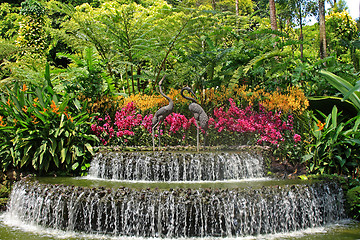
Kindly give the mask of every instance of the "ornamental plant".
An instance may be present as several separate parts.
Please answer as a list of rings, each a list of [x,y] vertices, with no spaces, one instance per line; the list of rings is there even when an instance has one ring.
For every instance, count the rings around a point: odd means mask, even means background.
[[[147,114],[143,116],[136,107],[134,102],[129,102],[125,107],[115,113],[115,117],[113,119],[108,113],[103,117],[99,116],[95,117],[97,122],[91,125],[91,129],[96,136],[98,136],[103,145],[115,144],[125,146],[133,146],[138,145],[147,146],[151,146],[152,142],[152,122],[153,114]],[[193,138],[186,138],[186,133],[189,129],[191,125],[195,123],[194,117],[189,120],[183,115],[178,113],[173,113],[164,120],[160,133],[164,139],[164,143],[172,145],[187,144],[190,142],[182,142],[186,139],[188,141]],[[157,128],[155,136],[158,137],[158,130]]]
[[[269,111],[276,111],[282,114],[294,114],[299,115],[303,114],[308,107],[309,103],[303,91],[296,87],[288,87],[287,89],[280,91],[268,92],[261,88],[257,89],[250,89],[248,86],[244,85],[233,89],[226,89],[223,85],[216,89],[214,88],[206,89],[198,95],[198,100],[207,113],[211,112],[218,106],[225,106],[230,98],[244,106],[257,106],[261,104],[263,108]],[[125,98],[126,97],[120,97],[116,100],[120,106],[124,107],[131,102],[134,102],[138,110],[145,113],[157,111],[156,110],[167,103],[166,99],[159,95],[148,95],[141,93],[139,93]],[[187,111],[188,101],[181,97],[180,90],[174,89],[169,89],[167,95],[172,98],[175,104],[175,111]]]
[[[209,128],[206,133],[207,145],[235,145],[252,144],[265,145],[273,147],[278,155],[285,155],[295,161],[300,159],[301,151],[291,152],[293,149],[302,150],[302,137],[295,132],[293,125],[293,116],[289,114],[286,118],[278,112],[268,111],[260,105],[257,109],[251,106],[242,109],[237,106],[234,100],[229,98],[230,107],[226,110],[223,106],[215,109],[209,121]],[[141,115],[134,102],[130,102],[126,106],[116,113],[113,119],[108,114],[103,117],[97,117],[97,122],[91,126],[92,131],[96,134],[104,145],[113,144],[119,144],[123,146],[151,146],[152,142],[151,131],[152,120],[153,114]],[[193,117],[189,118],[179,113],[171,113],[164,121],[160,134],[164,145],[183,145],[196,144],[196,122]],[[158,137],[158,130],[156,129],[155,136]]]
[[[301,137],[299,134],[295,134],[293,128],[293,116],[289,114],[286,120],[282,120],[282,115],[278,112],[267,111],[261,104],[257,112],[252,106],[248,106],[244,109],[237,107],[235,101],[230,98],[229,100],[230,106],[227,111],[222,107],[214,109],[214,118],[210,118],[209,122],[210,126],[217,130],[220,135],[223,131],[225,136],[233,136],[232,139],[228,139],[229,143],[236,144],[236,143],[249,144],[270,145],[278,148],[286,139],[286,133],[296,142],[301,142]]]
[[[45,82],[44,86],[26,85],[15,84],[14,89],[7,89],[9,93],[1,95],[0,108],[0,135],[2,138],[0,145],[0,153],[2,168],[4,170],[11,168],[21,169],[25,171],[36,171],[41,174],[49,171],[60,170],[69,172],[86,170],[89,166],[89,162],[94,152],[92,146],[98,141],[96,136],[88,132],[92,120],[90,115],[86,111],[84,106],[73,96],[67,94],[63,95],[56,94],[53,90],[50,82]]]
[[[322,118],[318,119],[315,115],[313,118],[314,119],[312,129],[313,140],[308,146],[308,154],[304,155],[303,161],[307,163],[310,172],[324,174],[335,174],[347,175],[355,177],[359,177],[360,149],[359,151],[360,141],[360,134],[359,130],[360,120],[360,116],[357,116],[347,121],[341,121],[340,118],[341,113],[339,113],[337,107],[334,106],[331,113],[327,116],[320,112]]]

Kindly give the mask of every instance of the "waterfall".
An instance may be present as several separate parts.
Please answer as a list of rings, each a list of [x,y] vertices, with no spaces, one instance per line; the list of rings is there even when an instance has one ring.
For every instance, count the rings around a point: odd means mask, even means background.
[[[102,187],[94,188],[61,185],[43,184],[28,180],[22,180],[14,185],[8,208],[8,214],[25,222],[68,231],[79,231],[87,233],[101,233],[116,236],[167,237],[233,237],[294,231],[335,222],[345,217],[343,206],[343,192],[336,182],[319,182],[304,184],[241,189],[237,188],[215,189],[184,189],[180,188],[168,189],[137,189],[129,188],[107,189]]]
[[[194,153],[178,152],[129,152],[125,153],[117,152],[103,152],[96,155],[93,159],[88,177],[97,178],[119,180],[165,181],[206,181],[229,180],[235,180],[249,178],[260,178],[264,176],[264,162],[263,158],[260,154],[245,152],[211,152],[198,154]]]

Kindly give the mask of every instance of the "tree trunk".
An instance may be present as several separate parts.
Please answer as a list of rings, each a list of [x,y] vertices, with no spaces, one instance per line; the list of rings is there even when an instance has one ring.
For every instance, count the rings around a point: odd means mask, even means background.
[[[271,25],[271,29],[275,31],[276,29],[277,31],[277,21],[276,14],[275,1],[273,0],[269,0],[270,16]]]
[[[300,2],[299,7],[299,19],[300,29],[300,33],[299,40],[301,41],[300,43],[300,47],[301,59],[303,59],[303,42],[302,44],[303,38],[303,30],[302,15],[302,7]]]
[[[239,0],[235,0],[236,16],[239,16]]]
[[[320,43],[320,58],[323,59],[326,57],[326,37],[325,18],[325,6],[324,1],[326,0],[319,0],[319,25]]]
[[[216,9],[216,4],[215,0],[212,0],[212,7],[215,12]]]

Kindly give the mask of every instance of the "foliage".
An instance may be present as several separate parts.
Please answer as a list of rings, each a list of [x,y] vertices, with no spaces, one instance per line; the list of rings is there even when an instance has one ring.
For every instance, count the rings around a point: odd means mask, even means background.
[[[349,190],[346,195],[347,201],[347,203],[349,207],[350,217],[351,215],[354,219],[359,220],[360,218],[360,185]]]
[[[104,79],[106,79],[101,63],[93,52],[92,48],[84,48],[84,59],[76,56],[70,55],[60,55],[66,57],[72,60],[73,64],[68,67],[68,75],[62,83],[67,93],[73,93],[77,95],[81,94],[82,98],[91,98],[96,99],[102,97],[105,93],[104,85],[105,87]]]
[[[16,35],[18,30],[19,30],[20,25],[19,23],[20,19],[20,15],[17,13],[19,12],[18,8],[13,7],[12,8],[10,4],[6,3],[1,3],[0,6],[0,37],[6,39],[12,39]]]
[[[358,31],[356,23],[351,17],[347,11],[340,12],[333,12],[326,16],[327,37],[327,41],[329,46],[330,51],[336,53],[336,56],[343,61],[351,61],[351,58],[346,59],[343,54],[345,54],[350,47],[351,47],[349,43],[354,39],[358,37]]]
[[[96,137],[88,133],[88,131],[91,121],[90,116],[76,98],[68,94],[62,95],[55,94],[48,76],[43,86],[28,85],[24,84],[21,87],[16,83],[13,89],[8,89],[8,93],[1,96],[0,109],[1,116],[0,129],[0,133],[3,139],[0,150],[2,169],[4,170],[13,167],[27,171],[37,171],[40,173],[45,173],[51,170],[61,170],[69,172],[83,170],[93,154],[92,145],[98,141]],[[49,75],[49,70],[47,69],[47,76]]]
[[[42,55],[47,49],[47,45],[45,29],[45,15],[44,17],[45,9],[41,4],[36,1],[32,0],[28,0],[22,3],[22,8],[20,12],[24,15],[24,17],[20,24],[20,28],[16,42],[20,47],[28,48],[32,49],[32,53],[36,56],[38,54]]]
[[[313,126],[312,129],[313,141],[309,143],[308,149],[309,153],[303,157],[303,161],[308,163],[309,172],[324,174],[322,173],[332,174],[357,175],[359,172],[359,166],[360,154],[359,156],[360,133],[358,129],[360,122],[360,117],[357,116],[343,123],[340,118],[340,114],[336,106],[334,106],[332,112],[327,116],[322,113],[323,121],[320,120],[314,116]]]
[[[354,87],[351,83],[344,79],[330,72],[323,70],[322,70],[318,72],[325,77],[328,82],[344,95],[343,101],[344,100],[349,99],[354,106],[360,111],[360,92],[358,91],[360,84],[360,83],[357,83]]]
[[[21,9],[20,13],[23,15],[27,16],[42,17],[45,13],[45,9],[40,3],[35,0],[27,0],[21,3]]]

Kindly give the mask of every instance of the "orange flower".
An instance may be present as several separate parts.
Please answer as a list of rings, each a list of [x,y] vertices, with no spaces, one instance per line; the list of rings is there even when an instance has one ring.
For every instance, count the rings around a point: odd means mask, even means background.
[[[32,115],[31,118],[34,120],[30,121],[34,124],[40,123],[37,121],[36,122],[37,118],[36,117]]]
[[[55,114],[59,114],[58,110],[59,112],[59,109],[56,105],[54,101],[55,100],[52,100],[52,104],[49,106],[52,108],[52,112],[57,113]]]
[[[1,127],[5,127],[6,125],[3,120],[3,116],[0,116],[0,125]]]
[[[14,123],[15,127],[18,121],[17,119],[13,119]]]
[[[316,125],[317,125],[319,129],[316,131],[320,131],[323,130],[323,129],[325,125],[325,123],[321,123],[321,122],[319,119],[318,122]]]
[[[8,98],[7,105],[11,106],[10,105],[10,98]]]
[[[43,108],[43,112],[39,112],[42,114],[46,114],[44,113],[48,110],[45,108]]]
[[[29,89],[27,88],[26,84],[23,84],[23,88],[19,90],[24,92]]]
[[[28,109],[28,108],[29,107],[25,106],[21,109],[26,113]]]
[[[68,120],[71,120],[69,121],[73,122],[73,118],[65,112],[64,113]]]

